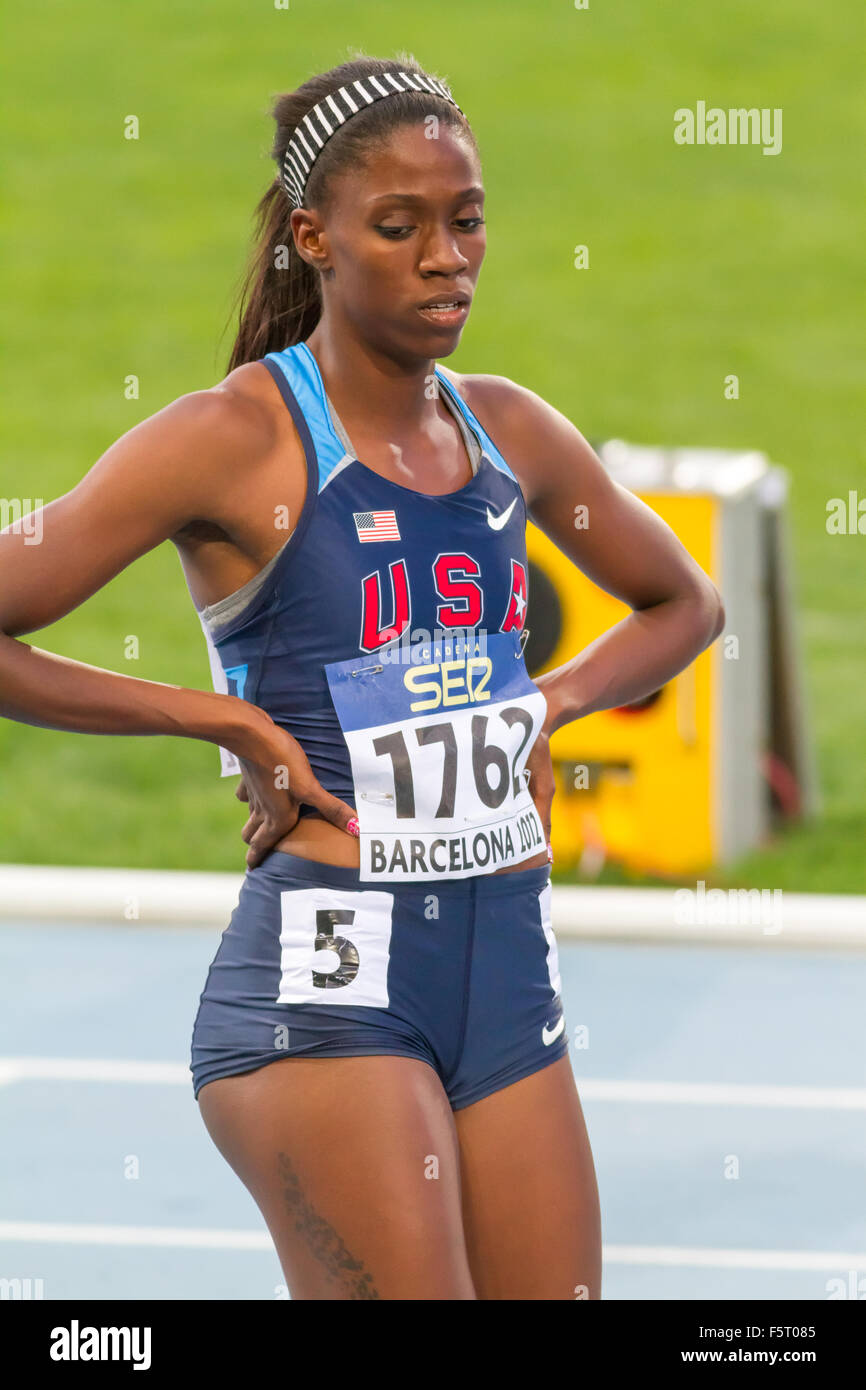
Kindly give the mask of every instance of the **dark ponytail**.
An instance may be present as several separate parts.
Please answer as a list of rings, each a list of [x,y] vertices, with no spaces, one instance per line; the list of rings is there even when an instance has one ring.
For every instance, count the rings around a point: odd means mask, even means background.
[[[255,244],[237,300],[238,331],[226,371],[307,339],[320,319],[322,307],[319,273],[297,253],[290,223],[291,206],[278,174],[261,199],[255,211]],[[326,209],[329,180],[337,173],[363,162],[363,152],[388,137],[397,127],[435,115],[441,123],[459,128],[476,145],[466,118],[444,98],[414,91],[396,94],[373,104],[349,120],[327,142],[313,168],[305,194],[305,206]],[[392,59],[378,59],[362,55],[305,81],[296,91],[276,97],[271,111],[277,127],[271,154],[280,170],[285,151],[297,125],[315,104],[342,85],[400,67],[407,72],[433,76],[410,55],[403,52]]]
[[[243,363],[259,360],[268,353],[304,340],[315,328],[322,311],[318,272],[297,253],[289,219],[291,207],[278,177],[266,191],[255,210],[255,246],[238,300],[238,331],[227,369],[228,373]]]

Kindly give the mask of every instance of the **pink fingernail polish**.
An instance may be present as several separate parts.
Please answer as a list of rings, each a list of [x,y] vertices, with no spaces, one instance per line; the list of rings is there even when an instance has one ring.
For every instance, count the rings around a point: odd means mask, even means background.
[[[359,837],[359,820],[354,816],[347,824],[347,831],[354,836]]]

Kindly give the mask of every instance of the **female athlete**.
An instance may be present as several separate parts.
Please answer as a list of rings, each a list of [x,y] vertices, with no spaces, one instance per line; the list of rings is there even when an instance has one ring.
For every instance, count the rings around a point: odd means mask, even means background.
[[[355,57],[275,100],[277,175],[259,205],[259,240],[241,296],[239,330],[224,381],[181,397],[121,437],[70,492],[44,507],[40,546],[9,529],[0,535],[0,714],[41,727],[104,734],[185,736],[215,743],[249,807],[245,882],[205,983],[191,1041],[193,1086],[208,1133],[263,1211],[293,1299],[599,1299],[602,1239],[595,1170],[570,1062],[552,925],[549,844],[554,779],[548,738],[568,721],[649,695],[686,666],[721,633],[724,613],[715,587],[659,517],[609,477],[575,425],[532,391],[501,376],[459,374],[439,364],[458,347],[485,257],[484,192],[478,151],[466,117],[445,85],[404,53],[393,60]],[[167,539],[175,543],[209,646],[216,688],[208,692],[140,680],[51,655],[16,639],[63,617],[138,557]],[[625,602],[632,612],[564,665],[530,680],[522,655],[527,602],[526,515],[597,584]]]

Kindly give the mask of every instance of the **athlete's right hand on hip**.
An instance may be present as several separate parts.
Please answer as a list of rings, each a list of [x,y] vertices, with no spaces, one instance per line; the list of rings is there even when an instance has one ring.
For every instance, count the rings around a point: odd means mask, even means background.
[[[357,813],[352,807],[325,790],[318,781],[301,746],[285,729],[273,724],[269,731],[268,748],[261,755],[262,761],[239,757],[243,777],[236,790],[236,797],[250,806],[250,816],[240,834],[248,847],[246,862],[248,868],[255,868],[282,838],[297,824],[299,807],[302,802],[316,807],[324,818],[348,833],[357,834]]]

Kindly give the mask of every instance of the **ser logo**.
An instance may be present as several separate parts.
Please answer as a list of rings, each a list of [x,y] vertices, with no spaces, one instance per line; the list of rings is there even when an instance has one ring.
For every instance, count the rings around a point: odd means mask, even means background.
[[[409,707],[413,714],[445,706],[463,705],[489,700],[491,696],[487,687],[493,670],[491,658],[484,656],[472,656],[467,658],[455,659],[418,666],[404,674],[404,685],[412,695],[426,695],[430,698],[412,701]]]

